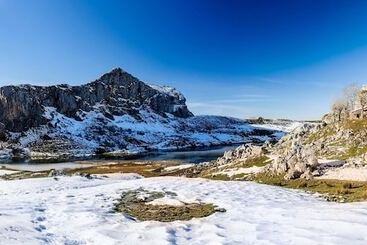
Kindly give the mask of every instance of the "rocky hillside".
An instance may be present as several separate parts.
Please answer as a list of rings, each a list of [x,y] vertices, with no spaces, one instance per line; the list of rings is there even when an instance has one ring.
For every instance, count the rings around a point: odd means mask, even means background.
[[[117,68],[90,83],[80,86],[59,85],[46,87],[42,86],[23,85],[21,86],[6,86],[0,88],[0,122],[4,124],[5,129],[14,132],[19,132],[45,124],[47,121],[43,115],[49,107],[55,108],[56,111],[68,117],[79,121],[83,120],[83,115],[87,112],[96,110],[108,118],[128,114],[133,116],[139,114],[139,108],[148,107],[155,113],[164,116],[166,112],[178,117],[186,118],[192,116],[185,104],[185,99],[180,93],[173,89],[167,89],[149,86],[121,69]]]
[[[72,158],[85,157],[98,155],[111,156],[122,156],[157,150],[172,150],[238,143],[251,142],[263,142],[267,140],[277,140],[283,135],[281,131],[248,124],[246,121],[232,118],[213,116],[195,116],[187,109],[185,96],[173,88],[148,85],[118,67],[94,81],[80,86],[59,85],[51,86],[39,86],[25,85],[0,87],[0,94],[0,157],[5,160],[11,159],[20,160],[66,160]]]
[[[302,178],[305,179],[339,179],[346,180],[367,181],[367,119],[350,119],[337,122],[305,123],[295,129],[285,136],[275,144],[265,144],[261,146],[250,144],[239,147],[232,151],[226,152],[224,156],[220,158],[207,170],[207,174],[216,175],[221,175],[230,173],[234,173],[239,177],[248,177],[252,175],[260,173],[275,176],[281,176],[286,180]]]
[[[274,153],[280,156],[271,168],[279,172],[286,171],[288,178],[296,178],[304,176],[310,178],[327,174],[332,170],[342,167],[344,170],[348,168],[359,168],[355,172],[364,172],[367,165],[367,145],[366,141],[367,135],[367,121],[364,119],[348,120],[326,124],[326,123],[314,125],[307,124],[282,139],[274,149]]]

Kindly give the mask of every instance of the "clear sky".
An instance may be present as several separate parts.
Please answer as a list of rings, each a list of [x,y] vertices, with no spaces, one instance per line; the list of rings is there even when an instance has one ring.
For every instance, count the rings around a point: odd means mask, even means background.
[[[329,110],[329,105],[343,87],[351,82],[364,83],[367,79],[367,1],[311,0],[297,1],[247,0],[145,0],[117,1],[99,0],[0,0],[0,85],[24,83],[46,84],[67,83],[75,85],[90,81],[115,67],[120,67],[149,83],[172,85],[183,92],[188,101],[189,108],[196,114],[218,114],[239,117],[265,116],[275,118],[316,119]]]

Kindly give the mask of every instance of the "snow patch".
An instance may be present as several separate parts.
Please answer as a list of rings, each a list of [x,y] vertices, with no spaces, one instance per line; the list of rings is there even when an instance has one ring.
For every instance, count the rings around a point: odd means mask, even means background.
[[[169,244],[327,244],[344,244],[365,245],[367,241],[367,203],[356,203],[342,204],[323,201],[313,195],[294,190],[248,182],[214,181],[203,179],[191,179],[175,177],[147,178],[138,179],[134,176],[115,175],[110,178],[87,179],[79,176],[67,177],[59,177],[57,181],[52,178],[33,179],[10,181],[0,181],[0,240],[2,244]],[[174,192],[181,198],[177,200],[199,200],[206,203],[212,203],[227,210],[225,213],[216,213],[205,218],[165,223],[151,221],[137,222],[119,213],[113,212],[114,203],[124,191],[135,190],[140,187],[149,191]]]
[[[150,87],[160,92],[161,93],[167,94],[167,95],[178,98],[179,100],[183,100],[185,99],[182,93],[175,89],[175,88],[168,86],[162,85],[164,86],[156,85],[149,84]]]
[[[180,164],[182,165],[173,166],[165,167],[164,170],[167,171],[180,170],[184,169],[189,168],[195,165],[196,164]]]
[[[221,171],[222,172],[217,172],[214,174],[222,174],[226,175],[230,177],[232,177],[239,174],[255,174],[261,172],[264,168],[265,167],[251,166],[253,167],[243,168],[229,169]]]

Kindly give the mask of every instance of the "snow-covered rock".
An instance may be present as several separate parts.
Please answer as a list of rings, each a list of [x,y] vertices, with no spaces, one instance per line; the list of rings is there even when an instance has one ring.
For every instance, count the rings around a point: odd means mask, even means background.
[[[195,116],[187,109],[185,97],[176,89],[165,86],[148,85],[119,68],[101,76],[95,81],[79,86],[59,85],[46,87],[27,85],[0,87],[0,136],[0,159],[15,158],[19,160],[25,159],[42,160],[46,159],[61,160],[67,160],[71,158],[88,157],[97,154],[107,154],[111,157],[123,156],[158,150],[174,150],[251,142],[260,142],[279,139],[283,133],[279,130],[259,128],[248,124],[246,120],[216,116]]]

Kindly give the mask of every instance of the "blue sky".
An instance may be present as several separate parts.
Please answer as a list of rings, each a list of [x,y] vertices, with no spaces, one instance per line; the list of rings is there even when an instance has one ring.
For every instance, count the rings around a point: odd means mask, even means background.
[[[0,0],[0,85],[23,83],[48,84],[62,83],[79,84],[90,81],[115,67],[121,67],[146,82],[172,85],[184,93],[188,101],[189,108],[196,114],[219,114],[243,118],[258,116],[299,119],[317,119],[329,110],[330,103],[344,86],[352,82],[365,83],[367,79],[367,1],[312,0],[292,1],[251,0],[247,1],[171,0],[98,1],[94,0]]]

